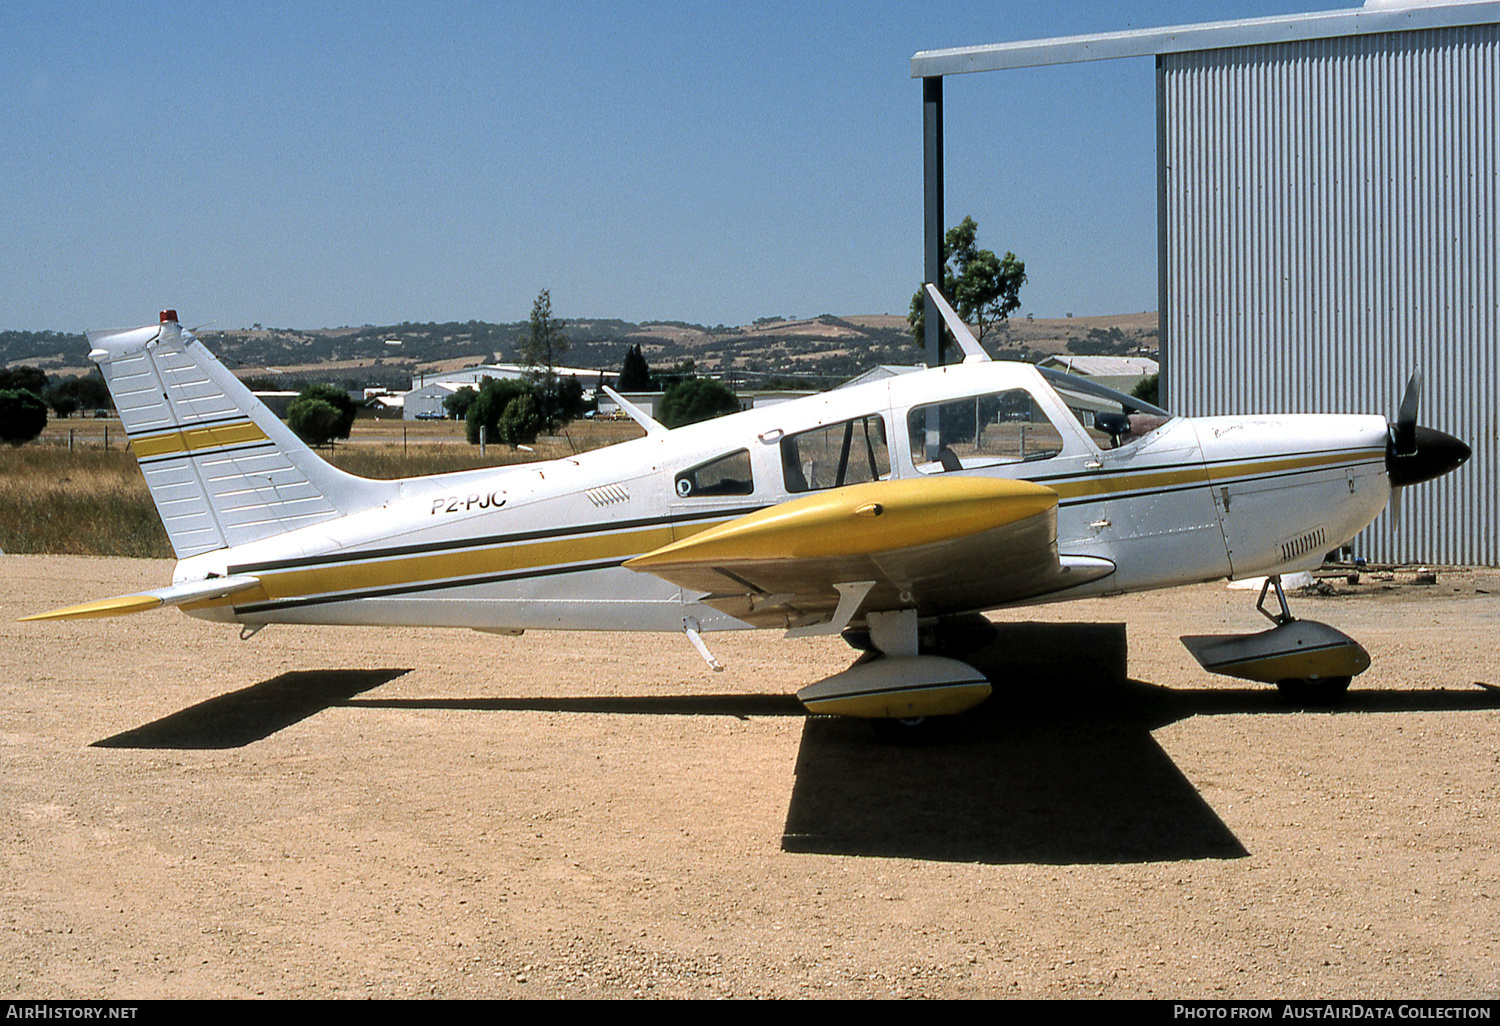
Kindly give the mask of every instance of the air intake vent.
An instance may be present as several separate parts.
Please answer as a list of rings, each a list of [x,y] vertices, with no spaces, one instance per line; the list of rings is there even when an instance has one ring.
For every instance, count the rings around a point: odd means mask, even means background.
[[[623,485],[611,485],[589,490],[586,494],[589,500],[597,507],[602,507],[629,500],[629,494]]]
[[[1283,562],[1290,562],[1299,558],[1309,552],[1324,547],[1326,543],[1326,532],[1321,527],[1295,539],[1282,543],[1280,547]]]

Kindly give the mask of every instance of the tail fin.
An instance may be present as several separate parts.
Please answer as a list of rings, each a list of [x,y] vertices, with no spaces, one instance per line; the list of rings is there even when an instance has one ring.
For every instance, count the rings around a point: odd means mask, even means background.
[[[392,498],[400,487],[393,482],[373,481],[346,474],[323,461],[258,400],[176,320],[175,311],[163,311],[160,326],[88,333],[92,359],[100,366],[176,555],[180,558],[254,541],[379,505]]]

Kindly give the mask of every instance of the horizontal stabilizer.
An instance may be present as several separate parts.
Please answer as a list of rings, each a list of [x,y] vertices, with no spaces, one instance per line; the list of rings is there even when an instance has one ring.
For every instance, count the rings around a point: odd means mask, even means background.
[[[117,596],[62,608],[21,618],[24,621],[101,618],[125,615],[171,605],[179,606],[191,602],[212,600],[255,587],[259,582],[259,578],[249,575],[236,575],[213,578],[175,585],[151,591]]]

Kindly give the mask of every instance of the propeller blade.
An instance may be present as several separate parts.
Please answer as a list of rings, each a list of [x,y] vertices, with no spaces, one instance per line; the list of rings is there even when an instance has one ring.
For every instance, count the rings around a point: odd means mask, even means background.
[[[1401,487],[1430,480],[1447,473],[1461,465],[1471,457],[1470,447],[1460,439],[1440,431],[1417,425],[1423,381],[1422,371],[1418,370],[1411,375],[1399,407],[1396,421],[1389,427],[1385,458],[1387,473],[1392,489],[1393,519],[1399,515],[1399,495]]]
[[[1395,454],[1399,456],[1408,456],[1413,454],[1417,449],[1416,425],[1420,402],[1423,378],[1421,370],[1417,370],[1411,376],[1400,404],[1397,419],[1392,429],[1392,438]]]

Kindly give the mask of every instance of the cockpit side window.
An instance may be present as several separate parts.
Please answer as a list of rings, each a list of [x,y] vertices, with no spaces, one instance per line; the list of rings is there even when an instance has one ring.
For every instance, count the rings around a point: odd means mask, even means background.
[[[919,472],[934,473],[1045,459],[1058,455],[1063,449],[1063,437],[1029,391],[1020,388],[914,407],[908,415],[908,432],[913,458]],[[925,459],[927,433],[935,420],[940,445],[933,460]]]
[[[754,486],[749,450],[741,449],[677,474],[675,481],[675,489],[677,497],[682,498],[753,494]]]
[[[826,489],[889,478],[891,469],[884,419],[877,415],[871,415],[783,437],[780,443],[783,471],[786,491],[796,493]]]

